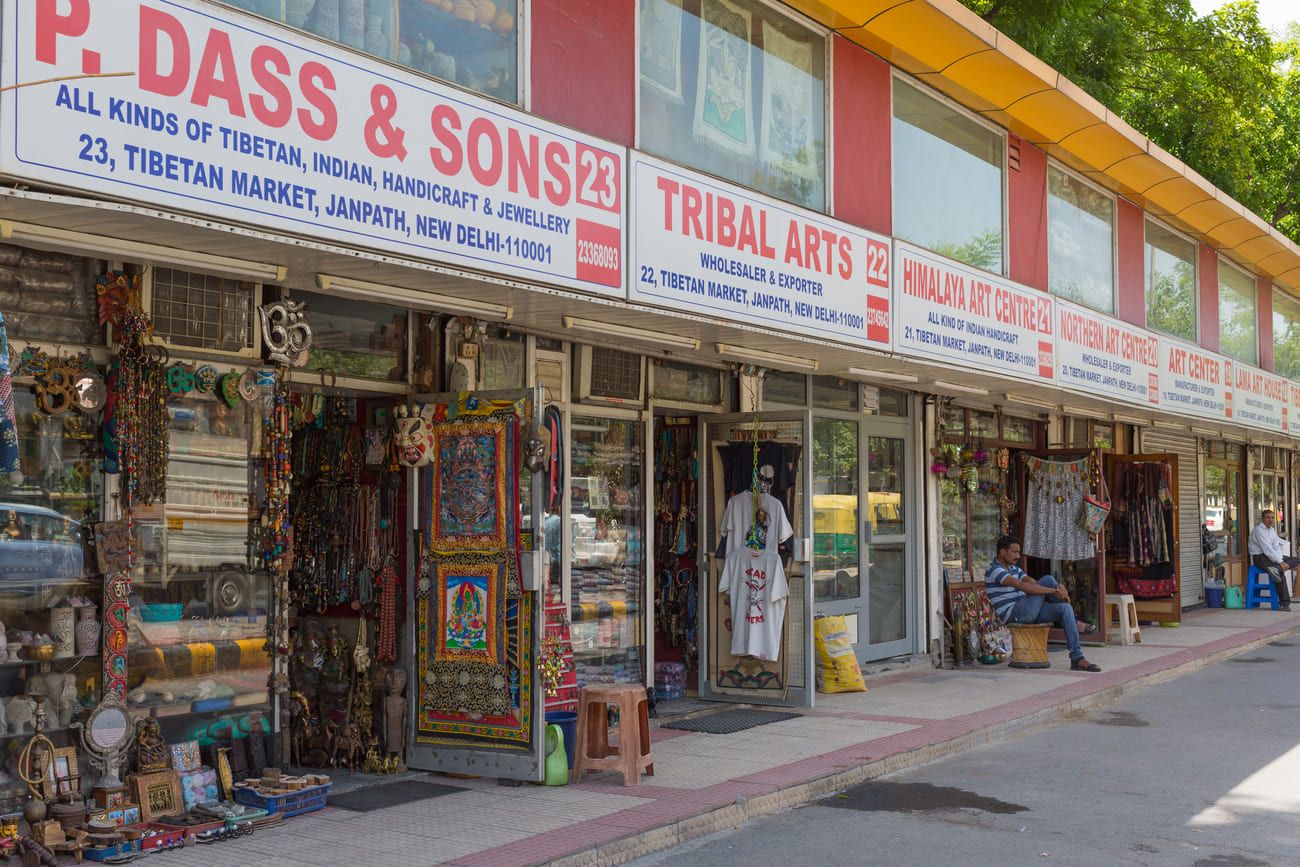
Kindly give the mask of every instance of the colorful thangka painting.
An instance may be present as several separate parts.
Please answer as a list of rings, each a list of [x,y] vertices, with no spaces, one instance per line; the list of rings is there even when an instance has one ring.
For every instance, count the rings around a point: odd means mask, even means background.
[[[507,417],[461,418],[434,424],[433,497],[434,516],[431,549],[436,552],[465,551],[502,551],[516,543],[517,481],[514,462],[505,460],[507,455],[514,455],[518,433],[518,419],[511,414]]]

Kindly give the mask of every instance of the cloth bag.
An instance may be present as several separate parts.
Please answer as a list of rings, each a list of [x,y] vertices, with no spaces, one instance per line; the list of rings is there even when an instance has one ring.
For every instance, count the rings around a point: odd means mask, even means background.
[[[1096,495],[1085,493],[1083,497],[1079,518],[1079,525],[1090,534],[1096,536],[1101,532],[1111,511],[1112,506],[1105,480],[1104,475],[1099,477]]]

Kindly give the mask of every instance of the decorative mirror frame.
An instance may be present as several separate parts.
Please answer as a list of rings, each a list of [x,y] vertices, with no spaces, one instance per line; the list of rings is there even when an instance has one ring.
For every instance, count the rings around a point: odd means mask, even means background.
[[[113,692],[106,692],[100,702],[91,711],[84,722],[79,724],[81,744],[93,764],[102,769],[103,773],[98,785],[101,789],[121,787],[120,768],[125,759],[135,734],[135,722],[130,715],[127,705]],[[101,715],[111,710],[119,710],[125,720],[123,734],[116,743],[105,745],[93,741],[91,732]]]

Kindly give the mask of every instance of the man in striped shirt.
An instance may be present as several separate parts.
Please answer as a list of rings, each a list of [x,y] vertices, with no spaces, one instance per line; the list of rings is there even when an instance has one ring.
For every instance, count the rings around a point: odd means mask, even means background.
[[[1100,672],[1100,667],[1086,660],[1081,648],[1079,635],[1095,633],[1097,626],[1085,622],[1081,629],[1065,588],[1061,587],[1053,576],[1048,575],[1036,580],[1028,576],[1018,564],[1021,556],[1021,543],[1012,536],[1004,535],[997,540],[995,560],[988,567],[985,574],[986,592],[993,608],[1005,624],[1059,624],[1064,631],[1071,661],[1071,671]]]

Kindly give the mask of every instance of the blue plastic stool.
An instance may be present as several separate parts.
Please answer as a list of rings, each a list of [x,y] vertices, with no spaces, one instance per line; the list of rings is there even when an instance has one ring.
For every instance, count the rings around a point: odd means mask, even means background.
[[[1278,610],[1279,602],[1270,573],[1251,564],[1248,571],[1245,604],[1245,609],[1252,609],[1266,601],[1270,602],[1272,610]]]

